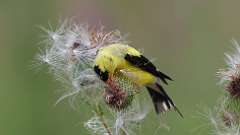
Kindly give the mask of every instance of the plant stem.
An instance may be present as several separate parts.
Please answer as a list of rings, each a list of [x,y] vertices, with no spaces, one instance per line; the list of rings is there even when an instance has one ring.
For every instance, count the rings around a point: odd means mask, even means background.
[[[110,131],[109,127],[106,122],[103,116],[98,116],[100,117],[100,121],[101,121],[104,127],[108,133],[110,135],[112,135],[111,130]]]
[[[121,129],[120,135],[127,135],[127,133],[125,131]]]
[[[105,121],[103,113],[99,104],[97,104],[95,109],[94,110],[97,116],[99,117],[102,124],[106,131],[107,131],[108,135],[113,135],[106,121]]]

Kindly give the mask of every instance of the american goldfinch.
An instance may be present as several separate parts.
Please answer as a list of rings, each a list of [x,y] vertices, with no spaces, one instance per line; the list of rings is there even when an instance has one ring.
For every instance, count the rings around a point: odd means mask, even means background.
[[[163,88],[160,84],[160,79],[163,83],[167,84],[167,80],[173,80],[168,76],[161,72],[145,57],[137,50],[129,45],[123,44],[112,44],[107,46],[100,48],[97,53],[94,64],[94,70],[101,80],[107,84],[111,84],[112,79],[116,73],[122,73],[126,77],[131,80],[137,85],[141,88],[142,87],[146,87],[151,97],[157,114],[173,109],[176,110],[182,117],[182,115],[175,105],[172,100],[167,94]]]

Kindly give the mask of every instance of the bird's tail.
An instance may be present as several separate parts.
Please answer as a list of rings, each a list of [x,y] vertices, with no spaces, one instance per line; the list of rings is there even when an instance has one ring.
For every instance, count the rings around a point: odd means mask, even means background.
[[[172,100],[167,94],[161,85],[157,83],[154,84],[146,87],[152,99],[155,109],[156,113],[159,114],[163,112],[166,112],[173,109],[178,112],[178,113],[182,118],[183,116],[182,114],[179,110],[175,105]]]

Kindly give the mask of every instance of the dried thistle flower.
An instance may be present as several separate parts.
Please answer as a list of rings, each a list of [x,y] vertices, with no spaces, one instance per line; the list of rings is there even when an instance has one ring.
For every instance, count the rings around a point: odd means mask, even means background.
[[[115,76],[111,78],[111,81],[109,81],[109,85],[105,88],[103,95],[106,103],[111,107],[118,110],[126,109],[131,103],[135,94],[139,91],[139,90],[138,86],[127,77],[122,74],[124,73],[118,72],[113,75]]]
[[[112,135],[129,134],[133,134],[132,129],[133,125],[140,123],[145,118],[149,108],[142,108],[142,104],[139,103],[141,100],[135,98],[136,94],[138,93],[136,85],[131,81],[119,73],[115,74],[114,80],[113,80],[115,87],[111,87],[111,89],[102,82],[95,74],[92,68],[93,62],[96,56],[98,49],[109,44],[120,43],[126,43],[123,37],[118,30],[106,32],[102,26],[100,28],[96,27],[90,27],[87,25],[79,25],[67,20],[62,22],[60,26],[55,29],[57,30],[42,28],[47,34],[47,35],[44,41],[44,47],[37,56],[36,59],[40,61],[40,64],[44,64],[48,65],[50,73],[54,75],[56,79],[61,82],[66,90],[67,90],[62,97],[60,97],[57,103],[64,99],[69,98],[72,104],[78,96],[79,97],[92,108],[94,115],[90,120],[85,123],[85,127],[90,130],[95,134]],[[113,112],[113,118],[110,116],[105,114],[103,110],[108,110],[105,104],[115,109]]]
[[[233,39],[232,42],[232,43],[234,46],[234,52],[230,53],[225,53],[226,60],[225,58],[225,60],[228,67],[226,68],[228,69],[222,69],[218,72],[217,73],[218,76],[221,80],[221,82],[227,81],[231,81],[233,76],[234,77],[239,76],[240,66],[239,67],[240,61],[240,47],[237,41]]]
[[[106,103],[111,107],[118,110],[122,110],[126,108],[131,104],[133,97],[133,95],[129,95],[124,91],[118,90],[114,90],[107,88],[104,91],[103,96],[105,100]]]
[[[228,111],[225,111],[223,114],[223,120],[225,124],[225,125],[230,127],[238,122],[235,120],[239,120],[239,119],[236,113]]]
[[[240,95],[240,73],[239,75],[240,69],[240,47],[236,40],[232,40],[232,42],[235,47],[235,51],[231,54],[225,53],[226,58],[226,62],[228,66],[229,67],[225,70],[220,70],[218,73],[219,76],[221,80],[221,82],[225,82],[226,81],[228,82],[226,88],[226,90],[230,93],[232,97],[239,97]]]
[[[221,70],[217,73],[222,83],[225,82],[225,89],[228,93],[219,101],[219,105],[214,109],[213,113],[210,118],[212,124],[214,125],[215,129],[215,134],[218,135],[239,135],[240,133],[240,128],[239,130],[240,124],[240,73],[239,75],[240,67],[240,47],[236,40],[232,40],[232,44],[233,43],[235,47],[235,51],[231,54],[232,53],[227,53],[225,54],[226,58],[226,61],[228,68],[224,70]]]
[[[240,96],[240,77],[238,76],[236,77],[232,77],[232,79],[227,86],[226,89],[231,95],[233,97],[239,98]]]
[[[209,116],[210,121],[214,128],[213,133],[216,135],[239,135],[240,132],[239,127],[239,112],[236,112],[235,108],[236,109],[230,100],[232,100],[228,98],[230,97],[224,97],[219,100],[219,102],[220,104],[215,107],[211,112]]]

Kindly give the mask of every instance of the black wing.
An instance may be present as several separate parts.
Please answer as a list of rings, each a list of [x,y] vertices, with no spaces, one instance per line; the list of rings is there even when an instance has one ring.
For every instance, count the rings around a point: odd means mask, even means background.
[[[126,60],[135,66],[140,68],[141,69],[150,73],[157,77],[159,77],[166,85],[167,83],[166,79],[167,80],[173,80],[170,77],[159,71],[157,69],[152,63],[152,62],[147,59],[147,58],[142,55],[138,56],[130,55],[131,54],[126,54],[124,58],[126,59],[124,60]]]

